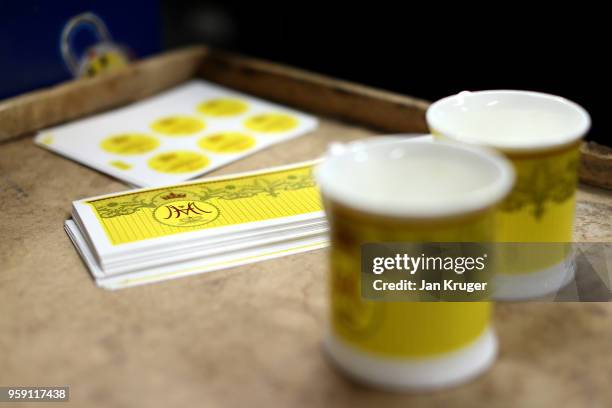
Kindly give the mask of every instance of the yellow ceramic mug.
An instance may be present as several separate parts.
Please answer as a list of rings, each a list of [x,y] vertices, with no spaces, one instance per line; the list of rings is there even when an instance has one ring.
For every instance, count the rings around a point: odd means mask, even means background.
[[[500,299],[521,299],[541,296],[555,292],[573,278],[573,263],[571,257],[571,248],[580,142],[590,126],[590,118],[587,112],[577,104],[557,96],[533,92],[501,90],[497,91],[463,92],[433,103],[427,111],[427,120],[432,134],[438,139],[494,148],[511,160],[517,176],[512,192],[500,205],[496,218],[496,241],[515,244],[499,244],[495,298]]]
[[[361,290],[360,252],[362,244],[380,242],[485,242],[492,240],[494,229],[494,205],[506,196],[512,186],[513,174],[510,164],[502,157],[482,149],[465,146],[407,139],[403,140],[368,141],[334,148],[317,170],[317,177],[331,229],[330,278],[330,323],[326,346],[331,358],[346,372],[359,380],[390,388],[434,388],[462,382],[485,370],[493,362],[496,351],[496,339],[490,327],[491,304],[487,302],[383,302],[362,299]]]

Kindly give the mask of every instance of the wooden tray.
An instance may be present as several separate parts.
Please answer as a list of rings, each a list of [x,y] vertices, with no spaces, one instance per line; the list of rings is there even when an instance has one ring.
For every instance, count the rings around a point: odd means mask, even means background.
[[[389,394],[356,386],[334,371],[322,356],[320,343],[325,324],[326,250],[316,251],[217,272],[114,292],[96,288],[62,228],[74,199],[124,190],[126,186],[104,175],[36,147],[29,136],[35,130],[135,101],[197,76],[320,115],[321,125],[315,133],[271,148],[212,173],[224,174],[311,159],[320,155],[331,140],[347,141],[382,132],[427,132],[423,116],[428,102],[377,90],[257,60],[213,52],[201,46],[164,54],[138,63],[120,72],[104,77],[74,81],[0,103],[0,192],[2,236],[0,243],[0,366],[0,385],[69,385],[74,406],[303,406],[483,406],[610,406],[612,402],[612,303],[570,304],[508,303],[497,305],[495,324],[502,344],[499,359],[489,372],[472,383],[446,391],[417,395]],[[585,241],[612,241],[612,192],[580,185],[575,239]]]

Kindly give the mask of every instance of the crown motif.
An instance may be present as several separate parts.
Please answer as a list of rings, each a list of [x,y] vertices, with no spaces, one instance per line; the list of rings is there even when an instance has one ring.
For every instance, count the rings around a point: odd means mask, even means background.
[[[161,198],[165,200],[169,200],[179,198],[183,198],[187,195],[183,193],[179,193],[177,194],[173,192],[170,192],[170,193],[161,197]]]

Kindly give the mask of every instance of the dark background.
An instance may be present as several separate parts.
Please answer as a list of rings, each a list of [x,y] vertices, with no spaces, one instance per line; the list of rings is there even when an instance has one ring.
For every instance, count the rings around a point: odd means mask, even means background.
[[[605,8],[597,9],[584,2],[557,2],[539,10],[536,2],[526,3],[498,1],[485,3],[408,1],[396,2],[292,2],[184,0],[66,0],[53,2],[41,0],[3,1],[0,11],[0,99],[70,79],[70,73],[62,60],[59,43],[62,28],[71,17],[86,11],[94,12],[105,21],[115,41],[128,46],[136,57],[141,58],[179,46],[201,43],[400,93],[432,100],[464,90],[499,89],[525,89],[557,94],[573,100],[584,106],[592,115],[593,127],[587,138],[612,146],[612,134],[607,112],[607,94],[609,89],[610,13]],[[74,47],[82,56],[95,39],[90,30],[83,29],[74,39]]]
[[[58,1],[34,0],[4,1],[0,0],[0,100],[26,92],[48,86],[67,80],[72,77],[68,68],[64,63],[60,49],[60,41],[62,30],[69,19],[79,14],[91,11],[98,15],[103,20],[116,41],[127,45],[138,56],[148,56],[160,51],[160,8],[158,0],[132,0],[128,1],[108,0],[64,0]],[[98,42],[99,38],[91,27],[81,27],[72,38],[72,45],[77,57],[84,55],[88,47]]]
[[[203,42],[214,46],[401,93],[432,100],[464,90],[499,89],[524,89],[558,94],[583,105],[592,115],[593,127],[588,138],[612,145],[610,126],[603,98],[609,87],[609,34],[611,22],[605,21],[606,11],[593,9],[577,2],[559,3],[539,11],[534,4],[498,1],[476,6],[451,7],[443,2],[427,3],[408,2],[386,3],[369,1],[364,6],[357,2],[339,3],[286,2],[276,5],[270,3],[226,1],[161,1],[163,48]]]

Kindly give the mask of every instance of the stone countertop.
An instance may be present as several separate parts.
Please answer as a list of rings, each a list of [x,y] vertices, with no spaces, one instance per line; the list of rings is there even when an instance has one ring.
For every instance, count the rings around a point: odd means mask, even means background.
[[[0,224],[0,311],[0,385],[70,385],[73,406],[155,407],[180,406],[331,406],[440,407],[444,406],[497,407],[612,406],[612,303],[506,303],[497,305],[495,323],[501,345],[499,359],[488,373],[468,384],[443,391],[424,394],[398,394],[381,392],[355,385],[337,373],[320,352],[326,306],[326,250],[320,250],[216,272],[112,292],[97,288],[63,230],[63,221],[69,217],[71,200],[127,189],[124,185],[106,176],[35,146],[29,136],[0,144]],[[316,133],[283,143],[216,171],[214,176],[319,157],[330,140],[344,141],[367,136],[370,130],[324,119]],[[581,186],[578,197],[576,238],[581,241],[612,241],[612,192]]]

